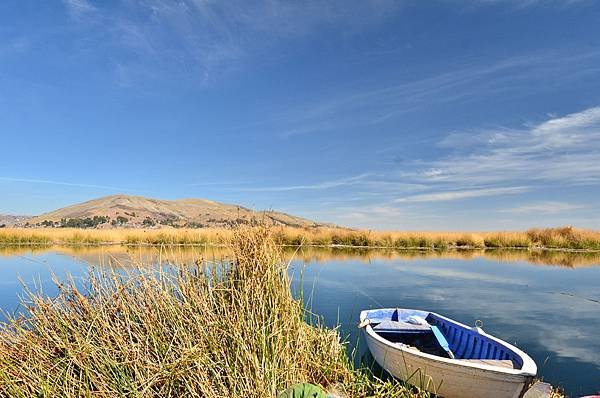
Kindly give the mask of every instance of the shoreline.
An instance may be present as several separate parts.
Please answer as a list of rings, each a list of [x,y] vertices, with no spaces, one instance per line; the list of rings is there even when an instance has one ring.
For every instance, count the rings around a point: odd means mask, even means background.
[[[268,228],[272,233],[275,244],[284,247],[309,247],[339,249],[425,250],[430,251],[459,250],[496,250],[562,251],[576,253],[589,253],[600,252],[600,231],[579,229],[570,227],[537,229],[535,228],[524,231],[455,232],[376,231],[333,228],[304,228],[279,226]],[[60,228],[0,228],[0,245],[47,245],[108,246],[112,245],[133,246],[227,246],[232,244],[233,228],[210,228],[194,229],[184,228],[137,229],[130,228],[108,229]]]
[[[579,249],[569,248],[536,246],[532,247],[512,246],[491,246],[487,247],[465,246],[448,246],[443,248],[435,247],[423,247],[419,246],[407,247],[385,246],[370,246],[331,244],[333,245],[303,244],[298,245],[288,244],[280,244],[276,246],[287,248],[307,248],[330,249],[374,250],[405,251],[441,252],[450,251],[504,251],[554,252],[575,253],[600,253],[600,249]],[[108,247],[115,246],[136,248],[179,247],[188,248],[211,247],[231,247],[230,244],[208,242],[204,243],[143,243],[110,242],[112,241],[94,243],[86,242],[68,242],[63,241],[39,242],[4,242],[0,241],[0,247],[50,247],[54,246],[61,247]]]

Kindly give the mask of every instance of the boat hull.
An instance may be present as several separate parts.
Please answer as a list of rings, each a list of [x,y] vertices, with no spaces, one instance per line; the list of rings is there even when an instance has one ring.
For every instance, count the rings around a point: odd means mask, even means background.
[[[534,365],[527,363],[526,370],[514,369],[505,369],[497,367],[471,363],[467,361],[444,358],[424,353],[412,347],[388,341],[376,333],[371,326],[367,325],[364,329],[366,342],[371,353],[376,362],[385,370],[393,376],[408,383],[446,398],[519,398],[532,381],[535,374]],[[487,338],[498,340],[492,336],[485,335]],[[519,350],[505,343],[508,348]],[[361,321],[366,318],[361,313]]]

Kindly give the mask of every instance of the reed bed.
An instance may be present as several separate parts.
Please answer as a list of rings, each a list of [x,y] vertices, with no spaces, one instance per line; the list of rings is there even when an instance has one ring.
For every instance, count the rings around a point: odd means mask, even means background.
[[[279,227],[273,229],[273,238],[278,245],[301,246],[301,245],[320,246],[373,247],[404,249],[429,249],[468,248],[473,249],[496,248],[541,248],[583,250],[600,250],[600,231],[579,229],[570,227],[557,228],[533,229],[525,231],[477,232],[394,232],[357,230],[338,228],[303,228]],[[225,228],[179,229],[170,228],[156,229],[119,229],[107,230],[56,228],[37,229],[23,228],[0,229],[0,244],[62,244],[85,245],[113,244],[134,245],[229,245],[234,237],[233,230]]]
[[[90,229],[68,228],[2,228],[0,232],[0,244],[56,244],[89,245],[112,244],[139,245],[200,245],[208,243],[215,244],[229,243],[233,237],[232,229],[205,228],[201,229],[176,229],[172,228],[154,229]]]
[[[168,268],[139,267],[131,271],[90,272],[88,279],[82,283],[56,281],[61,293],[52,299],[38,292],[30,292],[23,303],[26,313],[0,325],[0,396],[23,397],[241,397],[272,397],[296,382],[311,382],[336,391],[337,395],[351,397],[383,396],[390,397],[426,397],[426,393],[410,390],[398,383],[378,381],[366,371],[354,368],[337,331],[306,320],[315,320],[292,295],[285,262],[269,231],[263,228],[231,231],[231,256],[226,261]]]

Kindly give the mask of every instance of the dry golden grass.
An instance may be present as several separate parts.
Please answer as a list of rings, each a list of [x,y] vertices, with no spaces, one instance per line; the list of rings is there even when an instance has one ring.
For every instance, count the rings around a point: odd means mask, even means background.
[[[562,248],[566,247],[576,249],[591,249],[600,250],[600,231],[579,229],[571,227],[565,227],[561,228],[531,229],[526,232],[531,241],[536,242],[539,246],[553,248]]]
[[[300,301],[292,297],[285,261],[267,229],[231,231],[231,255],[228,259],[211,264],[204,263],[191,267],[156,268],[140,266],[127,273],[115,270],[90,275],[83,290],[74,283],[56,283],[61,292],[55,299],[31,292],[25,303],[26,315],[0,325],[0,396],[23,397],[217,397],[271,397],[296,382],[310,382],[341,391],[347,397],[385,396],[390,397],[427,397],[426,393],[416,393],[397,383],[377,381],[364,371],[354,369],[337,331],[306,322],[307,315]]]
[[[119,244],[160,245],[158,244],[181,245],[220,244],[229,243],[233,237],[232,229],[216,229],[211,228],[195,229],[176,229],[172,228],[154,229],[88,229],[66,228],[2,228],[0,232],[0,243],[10,244]]]
[[[374,247],[405,249],[489,248],[558,248],[580,250],[600,250],[600,232],[569,227],[559,228],[531,229],[527,231],[473,232],[425,232],[397,231],[385,232],[336,228],[303,228],[279,227],[273,229],[274,240],[281,245],[292,245]],[[225,245],[230,243],[233,238],[233,230],[225,228],[179,229],[168,228],[160,229],[118,229],[108,230],[53,228],[42,229],[6,228],[0,230],[0,244],[114,244],[137,245]]]

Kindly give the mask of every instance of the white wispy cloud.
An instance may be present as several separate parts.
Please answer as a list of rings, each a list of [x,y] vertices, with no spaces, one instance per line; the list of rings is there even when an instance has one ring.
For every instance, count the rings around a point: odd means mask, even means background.
[[[309,190],[321,190],[339,187],[359,184],[365,180],[371,174],[365,173],[360,175],[332,180],[324,181],[312,184],[311,184],[280,186],[245,188],[236,189],[243,191],[268,192],[281,192],[286,191]]]
[[[594,1],[584,0],[555,0],[551,1],[545,0],[474,0],[473,3],[481,5],[509,5],[518,10],[534,7],[546,7],[544,8],[554,7],[565,8],[575,6],[592,5]]]
[[[330,26],[347,31],[359,30],[385,18],[399,6],[398,2],[387,0],[361,2],[349,8],[343,0],[292,2],[281,0],[262,0],[249,2],[241,0],[225,1],[183,0],[124,0],[115,2],[110,8],[100,3],[96,8],[85,0],[64,0],[69,14],[78,22],[87,16],[101,19],[102,23],[93,25],[91,29],[102,29],[110,39],[102,45],[116,46],[134,52],[135,56],[114,60],[120,67],[120,73],[125,68],[137,70],[147,68],[150,58],[154,68],[165,68],[188,74],[197,81],[213,79],[213,75],[236,67],[242,60],[270,49],[279,43],[311,35],[321,27]]]
[[[68,12],[71,17],[77,20],[79,20],[84,17],[97,11],[97,8],[88,1],[86,0],[63,0],[63,3],[67,9]]]
[[[522,215],[549,215],[563,223],[581,219],[580,211],[587,206],[560,201],[532,201],[531,196],[542,187],[554,186],[567,187],[581,184],[597,189],[600,184],[600,107],[594,107],[561,116],[548,116],[546,120],[516,128],[497,127],[490,130],[455,132],[440,140],[440,145],[449,155],[428,161],[423,160],[403,162],[397,173],[390,171],[387,177],[413,183],[420,188],[414,192],[398,191],[396,198],[390,199],[382,195],[383,200],[377,205],[388,210],[390,217],[409,224],[414,222],[406,215],[436,215],[434,203],[510,195],[514,196],[514,206],[510,208],[496,208],[491,204],[489,210],[512,217]],[[357,220],[361,220],[362,211],[353,211]],[[526,193],[528,202],[524,202],[521,195]],[[588,219],[584,224],[594,222]]]
[[[475,133],[455,134],[450,141],[447,137],[441,141],[446,148],[451,142],[457,149],[455,153],[442,159],[423,164],[418,172],[405,174],[421,182],[469,185],[488,185],[519,182],[552,182],[564,184],[600,183],[600,107],[594,107],[582,111],[555,118],[520,129],[506,129]],[[480,144],[465,152],[461,147],[462,142],[471,139]]]
[[[488,64],[465,67],[407,82],[402,82],[381,87],[371,87],[320,100],[279,113],[282,127],[278,128],[282,138],[333,130],[358,124],[365,125],[375,124],[416,109],[433,104],[472,98],[483,91],[471,85],[477,82],[487,81],[487,95],[495,91],[489,85],[495,76],[511,71],[513,76],[519,75],[518,71],[540,62],[539,56],[529,55],[514,57]],[[343,115],[354,115],[349,118]]]
[[[586,207],[586,206],[578,204],[573,204],[564,202],[544,201],[546,202],[541,202],[522,205],[506,209],[501,209],[500,212],[508,213],[521,214],[558,214],[569,211],[582,209]]]
[[[431,202],[448,201],[472,198],[490,196],[505,195],[522,193],[528,191],[529,187],[503,187],[499,188],[485,188],[465,190],[445,191],[425,194],[421,194],[408,196],[394,200],[395,203],[414,202]]]
[[[278,136],[285,139],[302,135],[325,133],[358,126],[372,126],[438,104],[454,104],[474,101],[478,99],[487,98],[511,90],[518,93],[520,88],[535,79],[543,78],[555,85],[568,84],[569,79],[574,78],[571,73],[573,62],[579,62],[582,66],[582,71],[595,76],[600,72],[591,61],[600,59],[600,52],[592,51],[577,53],[545,52],[523,54],[496,60],[457,66],[451,70],[409,81],[403,81],[376,87],[365,87],[326,98],[316,98],[308,103],[277,112],[277,117],[272,120],[273,128]]]
[[[257,187],[246,187],[248,182],[238,183],[226,183],[223,185],[233,185],[229,190],[244,192],[281,192],[283,193],[293,191],[322,191],[337,188],[346,188],[347,192],[352,192],[352,195],[340,195],[334,192],[328,197],[320,193],[318,199],[319,203],[345,203],[361,201],[366,202],[372,202],[375,200],[382,202],[396,197],[400,194],[405,194],[417,192],[427,189],[426,185],[413,183],[394,179],[386,179],[383,175],[375,173],[369,172],[352,176],[320,181],[312,183],[307,183],[292,185],[280,185]]]
[[[13,182],[27,183],[34,184],[42,184],[57,185],[73,187],[88,188],[101,189],[117,191],[132,191],[129,189],[125,189],[117,187],[111,186],[88,184],[76,183],[61,181],[39,179],[23,178],[6,177],[0,176],[0,181]]]

